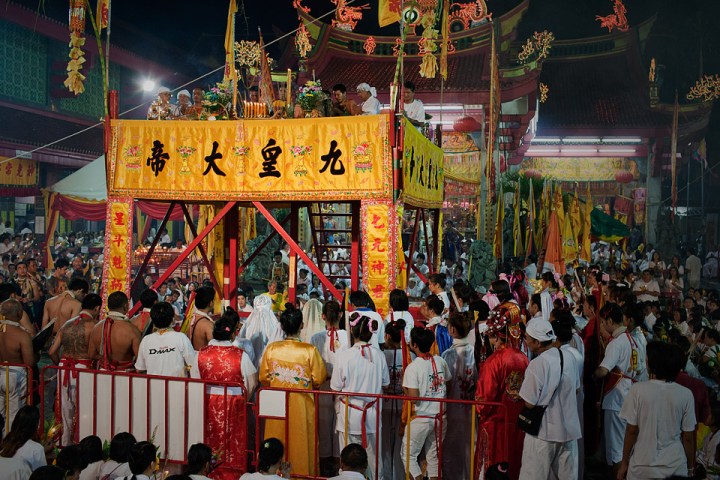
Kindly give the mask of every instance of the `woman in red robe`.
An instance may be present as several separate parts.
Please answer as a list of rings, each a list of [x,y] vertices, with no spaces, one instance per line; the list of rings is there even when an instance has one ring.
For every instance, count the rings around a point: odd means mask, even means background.
[[[501,305],[491,312],[487,325],[486,334],[494,351],[486,360],[479,371],[476,393],[476,401],[503,403],[507,409],[489,406],[480,406],[478,410],[480,421],[476,454],[478,472],[482,467],[486,470],[492,465],[502,462],[508,462],[510,479],[515,480],[519,478],[524,438],[524,432],[517,428],[517,418],[524,405],[519,392],[529,360],[518,348],[522,331],[520,316]],[[504,439],[507,431],[507,445]]]
[[[232,339],[239,321],[237,313],[232,308],[227,308],[224,314],[214,325],[213,338],[206,347],[198,352],[196,363],[193,367],[193,377],[198,377],[208,382],[230,382],[242,384],[244,387],[226,387],[207,385],[205,390],[208,395],[206,413],[205,443],[218,455],[222,463],[210,476],[216,479],[236,480],[241,474],[247,471],[247,431],[246,404],[257,383],[257,372],[250,358],[239,348],[232,344]]]

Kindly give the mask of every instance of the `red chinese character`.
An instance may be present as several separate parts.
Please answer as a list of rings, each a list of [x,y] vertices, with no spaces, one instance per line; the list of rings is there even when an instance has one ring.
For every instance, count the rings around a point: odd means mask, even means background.
[[[381,239],[374,239],[372,244],[371,247],[371,251],[376,251],[382,253],[386,252],[387,250],[382,246],[382,242]]]
[[[121,256],[115,255],[111,257],[111,264],[113,268],[120,269],[124,268],[123,260]]]
[[[12,174],[12,164],[11,162],[7,162],[5,168],[5,174],[9,176],[10,175]]]
[[[22,177],[23,175],[23,167],[22,163],[18,163],[17,174],[16,176],[18,177]]]
[[[385,288],[383,285],[379,284],[374,287],[371,290],[373,294],[373,297],[378,298],[382,297],[382,296],[385,292]]]
[[[118,291],[123,291],[125,290],[125,286],[123,281],[119,279],[111,279],[109,282],[108,286],[108,290],[111,292]]]
[[[112,243],[116,245],[118,248],[122,246],[125,243],[123,238],[119,235],[115,235],[112,241]]]
[[[371,271],[377,273],[378,275],[382,275],[385,274],[385,263],[381,261],[375,261],[375,262],[371,264]]]
[[[124,213],[122,212],[115,212],[113,221],[115,226],[124,226],[125,224],[125,220]]]
[[[34,164],[31,164],[28,168],[27,172],[27,176],[29,177],[33,175],[35,171],[35,167]]]
[[[378,229],[385,229],[386,227],[385,223],[379,224],[382,219],[379,215],[373,214],[373,217],[371,222],[373,226],[374,227]]]

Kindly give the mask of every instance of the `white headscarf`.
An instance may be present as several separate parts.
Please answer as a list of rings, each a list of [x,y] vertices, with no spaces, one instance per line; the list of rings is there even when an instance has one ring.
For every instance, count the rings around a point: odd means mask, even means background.
[[[253,304],[254,310],[250,314],[247,319],[240,334],[242,338],[252,339],[255,335],[259,334],[264,345],[282,339],[283,335],[280,324],[272,310],[272,299],[267,295],[260,295],[254,298]]]
[[[302,342],[310,343],[310,339],[314,334],[325,330],[325,323],[322,318],[322,304],[319,300],[312,298],[306,302],[302,309],[303,321],[303,327],[300,333],[300,338]]]
[[[190,100],[192,97],[189,91],[185,89],[183,89],[177,93],[177,96],[178,100],[181,95],[186,95]]]
[[[377,97],[377,92],[375,88],[370,86],[366,83],[362,83],[357,86],[356,91],[365,91],[370,93],[372,97]]]

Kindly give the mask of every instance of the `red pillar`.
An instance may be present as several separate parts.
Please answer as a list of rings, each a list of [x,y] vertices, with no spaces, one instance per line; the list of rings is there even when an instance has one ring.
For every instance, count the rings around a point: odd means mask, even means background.
[[[297,254],[294,249],[291,249],[288,255],[289,259],[288,278],[288,302],[295,304],[296,296],[297,263]],[[298,239],[299,225],[299,204],[296,202],[292,202],[290,208],[290,236],[294,239]]]
[[[229,211],[224,220],[224,249],[225,247],[223,283],[224,298],[233,309],[237,309],[237,292],[238,270],[238,259],[239,209],[236,207]]]

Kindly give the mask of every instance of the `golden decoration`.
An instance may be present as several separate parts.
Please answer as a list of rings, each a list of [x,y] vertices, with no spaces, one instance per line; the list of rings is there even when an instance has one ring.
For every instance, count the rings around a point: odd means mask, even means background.
[[[712,76],[706,75],[696,82],[696,83],[690,90],[686,97],[689,100],[696,100],[711,101],[720,98],[720,75],[716,74]]]
[[[434,28],[436,19],[435,11],[430,9],[433,4],[427,4],[428,10],[423,11],[421,23],[423,27],[423,32],[421,38],[418,42],[419,49],[418,54],[423,57],[420,69],[420,75],[425,78],[433,78],[437,75],[438,65],[437,60],[434,54],[438,49],[438,39],[439,31]]]
[[[83,83],[86,77],[79,72],[85,62],[84,53],[82,49],[85,43],[85,39],[81,33],[71,32],[69,45],[71,48],[69,54],[70,61],[68,63],[67,69],[68,75],[64,83],[67,88],[76,95],[83,93],[85,89]]]
[[[304,22],[301,21],[300,26],[297,31],[295,38],[295,44],[299,54],[300,58],[307,58],[308,53],[312,50],[312,46],[309,39],[309,33],[306,27]]]
[[[492,13],[488,12],[487,6],[484,0],[476,0],[475,2],[467,4],[461,3],[451,3],[450,8],[449,22],[452,23],[456,21],[462,22],[464,29],[468,29],[473,23],[477,23],[491,19]]]
[[[333,4],[337,5],[336,12],[336,18],[332,22],[333,27],[346,31],[353,31],[356,26],[358,21],[362,19],[362,10],[370,9],[369,4],[355,7],[347,7],[347,0],[330,0]]]
[[[654,56],[651,60],[650,67],[649,76],[648,78],[650,83],[654,83],[656,79],[656,62]]]
[[[518,55],[518,60],[523,63],[526,63],[533,54],[536,54],[536,59],[540,61],[545,59],[549,56],[549,52],[552,46],[554,39],[553,33],[546,30],[539,32],[534,32],[533,37],[527,39],[521,51]]]
[[[242,67],[259,67],[260,61],[261,50],[258,42],[241,40],[241,41],[235,43],[236,63]],[[273,65],[274,61],[266,52],[265,54],[269,65]]]
[[[540,103],[544,103],[547,101],[548,97],[549,88],[546,84],[542,83],[539,84],[540,98]]]

